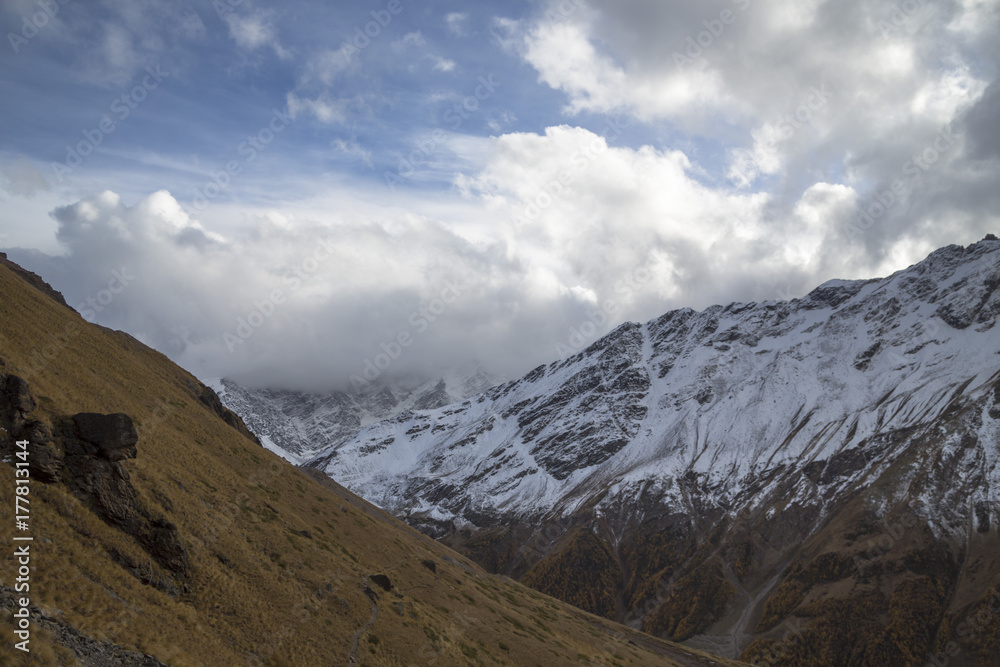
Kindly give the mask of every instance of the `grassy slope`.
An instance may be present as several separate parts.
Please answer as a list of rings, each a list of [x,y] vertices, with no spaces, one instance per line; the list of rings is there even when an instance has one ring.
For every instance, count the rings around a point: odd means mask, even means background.
[[[570,664],[674,664],[660,656],[681,650],[584,613],[506,579],[491,576],[462,557],[362,502],[335,484],[319,482],[246,439],[199,403],[193,391],[197,380],[164,357],[123,334],[92,326],[0,265],[0,371],[26,379],[40,407],[32,415],[45,421],[79,412],[125,412],[134,418],[140,437],[138,458],[125,464],[145,507],[175,523],[191,558],[190,592],[176,600],[134,578],[108,556],[113,550],[141,563],[151,560],[130,537],[102,522],[61,485],[31,484],[33,550],[32,604],[90,637],[149,654],[172,665],[231,664],[347,664],[353,637],[372,617],[373,605],[364,592],[366,577],[382,573],[392,578],[393,592],[379,592],[377,620],[359,636],[358,663],[372,665],[474,664],[547,665]],[[0,584],[11,586],[15,568],[11,538],[13,469],[0,464]],[[36,627],[30,661],[39,664],[75,664],[73,654]],[[14,649],[9,612],[0,621],[0,664],[28,664]],[[681,663],[706,664],[677,652]],[[51,359],[40,365],[35,355],[44,350]],[[420,562],[428,558],[437,564],[436,574]]]

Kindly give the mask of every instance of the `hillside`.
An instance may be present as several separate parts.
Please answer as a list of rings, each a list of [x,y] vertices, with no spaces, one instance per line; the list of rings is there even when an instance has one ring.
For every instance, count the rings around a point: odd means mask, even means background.
[[[231,665],[427,665],[622,665],[705,664],[709,658],[590,615],[484,570],[328,481],[294,467],[261,447],[238,419],[222,407],[214,393],[163,356],[125,334],[92,325],[5,266],[0,266],[0,501],[2,548],[0,555],[0,664]],[[30,536],[30,655],[16,650],[12,611],[20,605],[12,591],[17,571],[14,537]],[[29,529],[14,531],[15,441],[27,438],[31,465]]]
[[[801,299],[677,310],[644,324],[626,323],[579,354],[452,406],[406,414],[371,426],[310,462],[361,495],[467,554],[481,564],[598,614],[721,654],[784,665],[921,665],[935,653],[954,651],[949,665],[989,665],[1000,644],[1000,434],[1000,240],[990,236],[975,245],[943,247],[915,266],[884,279],[828,282]]]

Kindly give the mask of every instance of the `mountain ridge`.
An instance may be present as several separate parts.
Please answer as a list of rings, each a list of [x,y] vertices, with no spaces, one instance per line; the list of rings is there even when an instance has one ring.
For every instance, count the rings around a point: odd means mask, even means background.
[[[418,382],[380,382],[363,392],[333,391],[325,393],[312,393],[289,390],[250,388],[227,379],[211,379],[206,381],[217,393],[227,408],[239,413],[269,449],[295,464],[302,464],[327,447],[343,442],[365,426],[413,409],[431,409],[444,406],[478,393],[499,383],[500,379],[480,366],[464,371],[454,371],[439,378]]]
[[[867,656],[891,656],[908,665],[950,639],[940,627],[971,602],[957,591],[980,580],[986,593],[1000,581],[1000,562],[980,553],[985,579],[970,570],[969,552],[996,541],[1000,498],[1000,402],[1000,349],[995,321],[1000,313],[1000,242],[989,236],[975,245],[939,248],[920,263],[881,279],[826,282],[801,299],[674,310],[643,324],[625,323],[575,356],[537,368],[523,377],[451,406],[401,415],[368,427],[308,463],[415,526],[463,551],[491,570],[503,572],[580,606],[622,621],[638,607],[631,620],[652,632],[714,648],[725,636],[727,655],[753,659],[772,644],[775,625],[801,618],[809,600],[796,594],[818,595],[813,624],[845,623],[841,600],[865,600],[887,610],[921,588],[947,591],[927,618],[909,623],[923,634],[895,642],[879,632],[855,637]],[[898,586],[873,576],[858,542],[874,519],[914,515],[922,559],[938,561],[947,576],[924,571],[890,548],[876,561],[904,573]],[[795,637],[783,643],[792,663],[812,650]],[[804,545],[827,545],[833,555],[817,564]],[[833,659],[842,648],[826,634],[815,641]],[[982,656],[997,635],[978,634]],[[658,592],[665,587],[675,592],[666,600]]]

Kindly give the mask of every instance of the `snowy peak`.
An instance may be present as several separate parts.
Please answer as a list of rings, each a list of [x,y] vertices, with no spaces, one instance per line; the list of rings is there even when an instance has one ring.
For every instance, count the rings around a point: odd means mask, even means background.
[[[467,372],[453,371],[439,379],[429,381],[378,385],[363,393],[335,391],[325,394],[313,394],[295,391],[248,388],[228,380],[209,381],[226,406],[244,418],[248,426],[268,448],[294,463],[303,463],[321,451],[341,443],[371,423],[393,417],[405,411],[436,409],[464,399],[497,384],[500,380],[480,366]]]
[[[930,421],[941,415],[957,397],[981,391],[1000,368],[995,325],[1000,306],[1000,241],[986,240],[968,248],[952,246],[937,251],[920,264],[881,280],[829,281],[798,301],[714,306],[703,311],[675,310],[645,324],[626,323],[577,355],[536,369],[521,379],[487,391],[473,400],[435,410],[419,407],[391,421],[373,424],[316,456],[313,463],[370,500],[401,514],[428,512],[441,519],[468,521],[480,516],[541,514],[558,507],[567,512],[614,487],[624,490],[651,480],[672,480],[690,473],[703,477],[720,500],[740,497],[743,483],[780,464],[825,461],[885,430]]]

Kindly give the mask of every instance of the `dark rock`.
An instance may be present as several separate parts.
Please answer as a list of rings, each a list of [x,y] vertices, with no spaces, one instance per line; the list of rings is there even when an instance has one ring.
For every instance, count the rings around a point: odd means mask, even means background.
[[[984,502],[978,502],[975,506],[974,511],[977,523],[976,529],[978,533],[988,533],[990,529],[990,514],[988,505]]]
[[[801,308],[808,310],[823,308],[836,308],[856,295],[865,285],[867,281],[853,281],[840,284],[824,285],[815,289],[801,300]]]
[[[62,473],[64,466],[64,458],[63,453],[49,436],[48,440],[35,439],[28,436],[29,468],[32,479],[48,484],[59,483],[62,479]],[[48,430],[43,424],[39,424],[38,428]]]
[[[16,439],[20,439],[27,422],[27,415],[34,411],[37,405],[26,381],[17,376],[0,374],[0,424]]]
[[[216,392],[206,385],[200,384],[195,390],[198,400],[217,416],[243,435],[263,448],[263,445],[259,439],[246,425],[242,419],[235,413],[224,406]]]
[[[371,581],[387,592],[391,590],[393,585],[389,577],[383,574],[378,574],[370,577]]]
[[[882,349],[882,342],[877,340],[873,345],[857,356],[853,364],[854,368],[860,371],[866,371],[875,355]]]
[[[122,413],[108,415],[81,413],[58,424],[65,452],[64,473],[69,489],[104,521],[132,537],[165,572],[158,572],[137,564],[120,563],[138,579],[176,597],[184,587],[184,582],[189,566],[189,559],[175,525],[162,518],[154,518],[142,504],[121,461],[137,456],[138,435],[131,417]]]
[[[164,664],[152,656],[128,650],[107,640],[98,641],[88,636],[61,620],[50,616],[40,608],[34,605],[28,607],[33,624],[49,633],[52,642],[67,649],[73,653],[81,665],[105,667],[168,667]],[[0,590],[0,607],[12,613],[15,608],[15,601],[22,595],[15,592],[13,588],[2,586]]]
[[[87,453],[112,462],[135,458],[137,453],[138,434],[130,416],[122,413],[107,415],[92,413],[83,413],[72,416],[78,437],[85,443],[94,446]]]
[[[0,374],[0,426],[7,431],[7,438],[0,437],[0,448],[7,453],[11,453],[15,441],[28,440],[27,448],[29,468],[31,478],[46,483],[57,483],[61,480],[63,464],[63,451],[54,443],[50,428],[45,423],[27,416],[37,407],[27,382],[16,376]]]
[[[861,470],[867,465],[869,458],[865,451],[860,447],[845,450],[834,455],[830,460],[824,470],[819,482],[820,484],[825,485],[829,484],[839,478],[851,475]]]
[[[430,559],[426,559],[421,561],[422,565],[432,572],[436,574],[437,573],[437,569],[435,561]]]
[[[149,522],[144,536],[140,537],[140,541],[146,549],[161,566],[174,573],[181,575],[185,574],[189,566],[189,558],[179,538],[179,533],[176,525],[160,517]]]
[[[814,461],[807,464],[803,467],[803,474],[815,484],[820,484],[822,472],[828,463],[825,461]]]

